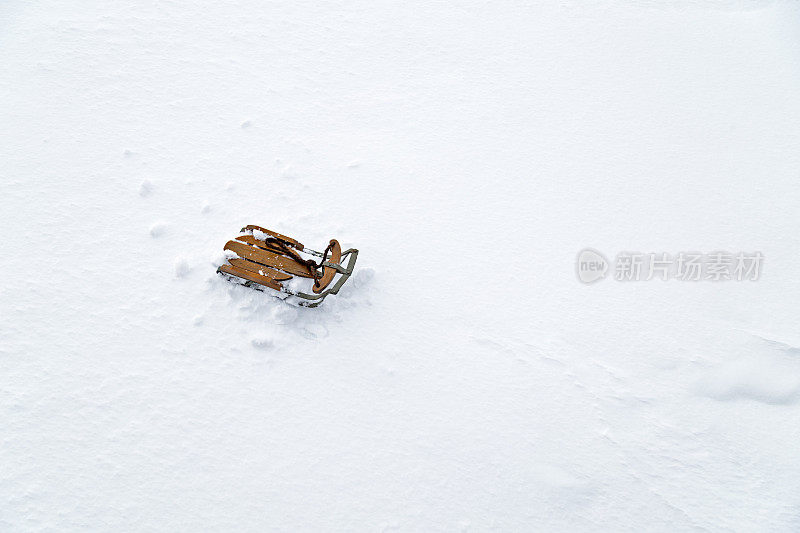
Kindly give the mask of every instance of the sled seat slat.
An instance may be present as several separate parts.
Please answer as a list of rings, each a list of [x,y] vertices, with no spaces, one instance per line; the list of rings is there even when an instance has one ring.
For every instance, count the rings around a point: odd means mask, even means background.
[[[253,272],[276,281],[287,281],[293,277],[289,274],[278,271],[261,264],[249,261],[249,260],[238,258],[232,258],[227,261],[233,266]]]
[[[280,291],[282,288],[281,284],[275,280],[251,271],[227,264],[219,267],[219,271],[240,278]]]
[[[298,263],[292,259],[236,240],[232,240],[225,244],[224,249],[232,251],[242,258],[298,276],[302,277],[313,278],[313,274],[306,265]]]
[[[281,255],[285,252],[276,246],[276,245],[268,243],[262,240],[257,239],[251,235],[242,235],[235,238],[235,240],[254,246],[261,248],[276,254]]]
[[[298,250],[302,250],[304,246],[296,240],[281,234],[265,228],[255,225],[248,225],[240,231],[244,232],[247,231],[257,230],[290,244]]]

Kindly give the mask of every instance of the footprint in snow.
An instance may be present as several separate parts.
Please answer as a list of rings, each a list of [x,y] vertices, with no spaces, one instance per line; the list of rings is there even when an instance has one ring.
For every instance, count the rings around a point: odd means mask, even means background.
[[[261,350],[269,351],[274,349],[275,344],[273,339],[265,336],[257,336],[253,338],[252,337],[251,342],[252,346]]]
[[[141,184],[139,190],[139,195],[142,197],[146,197],[152,194],[154,187],[150,180],[144,180]]]
[[[191,267],[187,259],[183,258],[176,258],[174,265],[175,278],[183,278],[191,271]]]
[[[162,236],[166,232],[167,226],[164,222],[158,222],[150,226],[149,232],[152,238],[158,238]]]
[[[305,337],[312,340],[327,337],[329,334],[327,327],[322,324],[318,323],[306,324],[301,331],[301,334]]]
[[[278,305],[275,305],[271,312],[273,322],[277,324],[285,325],[293,323],[298,318],[298,310],[290,305],[283,302],[274,302]]]

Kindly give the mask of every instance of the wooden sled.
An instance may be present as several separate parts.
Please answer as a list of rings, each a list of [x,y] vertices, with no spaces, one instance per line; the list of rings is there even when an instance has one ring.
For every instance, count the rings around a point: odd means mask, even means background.
[[[323,253],[306,248],[296,240],[257,225],[249,225],[241,230],[241,235],[227,242],[223,249],[236,253],[236,257],[230,257],[225,264],[218,268],[217,272],[232,281],[262,291],[269,289],[277,292],[276,296],[305,307],[316,307],[330,294],[337,294],[352,273],[359,251],[351,248],[343,252],[338,241],[332,239]],[[322,258],[318,262],[306,256]],[[347,258],[347,265],[342,264]]]

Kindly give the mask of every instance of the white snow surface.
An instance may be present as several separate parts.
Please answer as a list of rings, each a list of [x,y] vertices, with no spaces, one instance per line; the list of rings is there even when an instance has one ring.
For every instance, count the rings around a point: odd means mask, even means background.
[[[797,531],[800,527],[800,230],[800,6],[795,2],[328,2],[7,1],[0,4],[0,251],[0,530],[7,531],[728,531]],[[356,272],[341,293],[317,309],[301,309],[221,279],[214,270],[226,258],[221,246],[247,223],[270,227],[321,251],[331,237],[361,250]],[[586,246],[613,256],[616,252],[761,251],[766,259],[758,282],[603,281],[585,286],[575,278],[574,257]]]

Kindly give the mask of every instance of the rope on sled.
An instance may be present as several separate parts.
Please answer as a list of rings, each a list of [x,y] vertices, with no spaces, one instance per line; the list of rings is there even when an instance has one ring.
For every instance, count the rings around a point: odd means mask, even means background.
[[[332,249],[332,244],[329,243],[322,255],[322,259],[318,263],[311,259],[304,259],[294,250],[287,245],[287,243],[279,239],[272,237],[266,237],[265,242],[274,246],[299,263],[305,265],[309,270],[315,280],[315,285],[318,285],[318,281],[322,276],[323,263],[327,261],[328,255]]]

